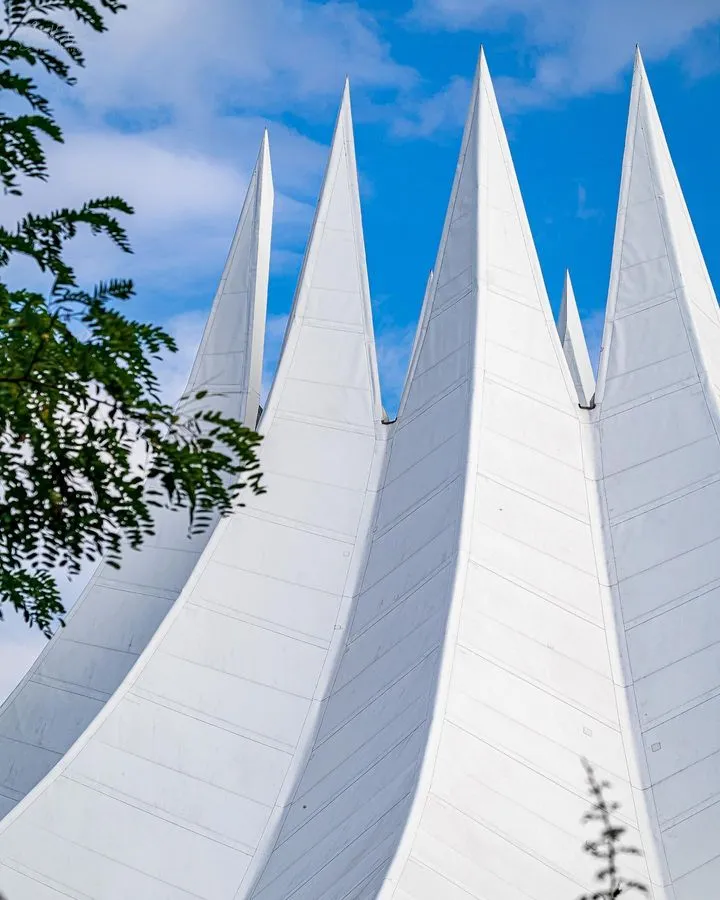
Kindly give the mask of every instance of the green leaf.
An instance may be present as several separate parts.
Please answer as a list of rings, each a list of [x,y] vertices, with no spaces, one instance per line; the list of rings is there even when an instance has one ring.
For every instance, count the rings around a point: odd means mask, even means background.
[[[29,624],[49,635],[62,621],[64,610],[54,573],[59,569],[76,575],[84,563],[104,558],[109,567],[119,567],[125,547],[138,548],[154,531],[153,511],[158,505],[186,510],[191,534],[208,528],[217,514],[226,515],[236,508],[240,491],[264,492],[257,455],[261,437],[239,423],[207,408],[212,398],[205,389],[195,395],[204,408],[185,415],[161,401],[156,362],[177,349],[174,339],[161,328],[127,317],[120,308],[134,297],[133,281],[121,278],[85,287],[67,257],[68,244],[84,229],[103,237],[128,254],[132,250],[121,218],[134,212],[120,196],[90,199],[79,207],[29,213],[13,228],[0,226],[0,509],[0,618],[5,603],[17,609]],[[19,195],[27,178],[45,181],[50,177],[44,142],[61,142],[64,136],[48,101],[26,70],[37,69],[71,86],[84,58],[73,25],[103,32],[109,16],[126,8],[120,0],[4,0],[4,20],[0,25],[0,92],[23,106],[17,116],[0,111],[0,179],[5,193]],[[52,282],[47,293],[8,286],[1,273],[17,255],[31,261]],[[146,460],[139,470],[132,463],[139,446]]]

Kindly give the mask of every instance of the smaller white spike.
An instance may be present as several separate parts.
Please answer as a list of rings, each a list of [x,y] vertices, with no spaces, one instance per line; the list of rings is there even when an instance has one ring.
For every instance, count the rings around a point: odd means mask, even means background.
[[[263,414],[263,433],[267,433],[275,416],[309,416],[314,419],[349,421],[371,432],[382,418],[359,193],[349,83],[346,79],[330,150],[330,154],[277,370]],[[346,383],[336,370],[343,355],[346,368],[355,369],[352,378]],[[318,392],[311,385],[326,381],[321,404]]]
[[[580,406],[587,407],[592,405],[595,388],[595,380],[586,340],[571,281],[569,271],[566,271],[562,299],[558,321],[558,330],[560,339],[577,392]]]

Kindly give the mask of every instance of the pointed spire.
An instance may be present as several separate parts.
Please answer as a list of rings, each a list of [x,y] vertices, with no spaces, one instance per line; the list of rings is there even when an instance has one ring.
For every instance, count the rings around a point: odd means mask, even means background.
[[[266,427],[279,409],[294,416],[341,421],[372,429],[382,418],[358,184],[349,85],[346,80],[314,221],[301,272],[278,369],[263,416]]]
[[[576,393],[559,345],[554,322],[485,56],[481,47],[457,169],[426,312],[427,326],[417,348],[413,382],[408,386],[404,414],[411,415],[418,403],[427,402],[436,390],[429,378],[419,377],[446,357],[451,338],[438,333],[448,328],[466,350],[477,339],[486,370],[504,382],[566,409],[577,404]],[[474,361],[468,357],[464,364],[472,368]],[[420,387],[427,398],[421,402]],[[485,327],[477,328],[482,318]],[[448,316],[440,315],[447,307]]]
[[[673,164],[639,49],[635,61],[608,302],[604,345],[599,369],[597,397],[612,406],[624,405],[692,378],[720,383],[720,357],[710,345],[720,324],[717,302]]]
[[[639,43],[636,43],[635,47],[634,60],[634,70],[641,70],[644,74],[644,64],[641,52]]]
[[[560,339],[577,392],[580,406],[590,407],[595,389],[595,381],[592,366],[569,272],[566,270],[562,299],[558,321],[558,330]]]
[[[486,372],[509,387],[565,410],[577,404],[576,395],[557,337],[557,332],[497,100],[484,53],[481,51],[477,75],[480,113],[478,161],[480,186],[479,253],[479,274],[484,323],[481,336]]]
[[[399,415],[412,417],[446,392],[450,381],[460,378],[467,383],[472,369],[472,348],[477,316],[478,219],[480,186],[478,160],[480,118],[481,68],[483,57],[481,53],[473,85],[469,111],[464,130],[461,148],[435,266],[424,301]]]
[[[269,272],[271,232],[274,199],[268,133],[265,129],[238,223],[221,279],[188,382],[185,394],[190,395],[202,388],[210,390],[214,408],[222,407],[224,413],[238,418],[250,427],[255,427],[259,408]]]

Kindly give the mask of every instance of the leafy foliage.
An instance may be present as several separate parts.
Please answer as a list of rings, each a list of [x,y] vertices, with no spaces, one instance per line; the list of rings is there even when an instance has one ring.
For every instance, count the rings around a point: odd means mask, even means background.
[[[102,557],[117,567],[123,545],[137,548],[153,531],[152,507],[162,505],[188,509],[191,533],[207,528],[216,510],[225,515],[237,504],[241,489],[263,492],[256,451],[261,438],[238,422],[215,412],[191,411],[207,392],[199,392],[176,410],[162,402],[154,368],[163,354],[177,351],[172,337],[160,328],[127,318],[118,308],[135,294],[131,280],[114,280],[83,291],[65,255],[66,244],[83,228],[105,237],[124,252],[131,251],[126,231],[116,216],[134,212],[120,197],[92,199],[77,209],[59,209],[43,215],[27,214],[14,229],[0,227],[0,271],[17,255],[33,260],[51,283],[47,293],[0,285],[0,619],[3,603],[9,603],[49,637],[64,611],[53,570],[58,566],[77,574],[82,563]],[[23,178],[47,180],[49,174],[43,141],[64,139],[46,97],[25,71],[38,70],[71,86],[84,57],[68,23],[82,24],[99,33],[106,29],[106,16],[126,8],[120,0],[4,0],[4,19],[0,28],[0,93],[29,111],[14,116],[0,111],[0,177],[5,195],[21,195]]]
[[[601,867],[596,874],[596,880],[602,886],[596,891],[583,895],[577,900],[611,900],[634,891],[643,894],[649,894],[646,886],[639,882],[623,877],[619,872],[619,857],[626,855],[638,856],[642,854],[639,849],[622,844],[622,837],[627,829],[613,823],[613,815],[619,808],[619,803],[606,800],[605,793],[610,786],[609,782],[598,779],[592,766],[587,760],[582,760],[585,769],[592,803],[591,809],[583,817],[584,822],[599,822],[601,830],[599,839],[585,842],[584,851],[601,861]]]

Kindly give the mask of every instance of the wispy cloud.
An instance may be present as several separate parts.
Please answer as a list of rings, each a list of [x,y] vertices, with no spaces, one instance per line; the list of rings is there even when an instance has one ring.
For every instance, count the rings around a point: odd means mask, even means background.
[[[512,33],[527,69],[527,77],[498,79],[497,87],[506,108],[521,108],[551,104],[561,98],[582,95],[599,90],[613,89],[630,62],[634,45],[639,42],[647,60],[661,59],[676,53],[683,61],[688,71],[698,74],[712,65],[716,68],[720,63],[715,32],[714,55],[707,52],[708,31],[720,21],[720,7],[717,0],[689,0],[680,4],[674,0],[545,0],[416,0],[410,19],[417,26],[430,29],[487,31]],[[697,60],[702,55],[703,67],[698,67]]]
[[[577,184],[577,193],[576,218],[582,220],[596,219],[602,216],[602,209],[594,208],[588,204],[587,191],[586,187],[582,184]]]
[[[471,83],[467,78],[455,77],[445,87],[426,98],[407,104],[404,110],[400,111],[392,126],[392,130],[397,136],[406,138],[427,137],[443,129],[456,129],[465,119],[471,91]]]
[[[129,9],[113,19],[106,35],[82,35],[88,65],[72,90],[51,86],[52,101],[66,130],[66,144],[50,149],[52,179],[48,185],[29,185],[28,194],[17,203],[4,203],[1,220],[9,221],[29,207],[40,210],[114,192],[134,205],[138,214],[128,224],[137,254],[129,261],[98,241],[76,241],[72,255],[85,279],[133,274],[144,297],[147,291],[186,294],[221,267],[265,125],[269,124],[276,190],[275,259],[297,252],[304,242],[326,156],[326,146],[302,135],[285,117],[331,120],[347,73],[357,93],[408,90],[418,78],[414,69],[396,62],[372,15],[353,3],[270,0],[254,4],[218,0],[210,4],[194,0],[129,0]]]
[[[234,111],[262,110],[263,114],[313,108],[336,101],[346,73],[359,88],[403,88],[413,83],[417,76],[414,69],[396,62],[372,15],[355,3],[337,2],[316,3],[305,0],[265,0],[261,3],[239,3],[234,0],[216,0],[211,5],[198,0],[130,0],[128,12],[117,19],[110,34],[96,41],[96,76],[83,80],[79,86],[86,104],[102,111],[110,105],[125,108],[160,109],[180,119],[209,117]]]
[[[5,199],[0,220],[10,225],[29,209],[39,210],[76,205],[87,199],[112,193],[122,196],[136,209],[136,215],[125,221],[136,253],[130,258],[114,249],[110,243],[84,234],[71,244],[69,255],[85,280],[132,275],[141,291],[185,292],[219,269],[230,243],[254,160],[242,168],[196,150],[173,147],[166,135],[114,133],[107,130],[83,130],[68,134],[66,143],[49,151],[52,178],[48,184],[29,184],[24,197]],[[312,204],[279,192],[276,201],[276,236],[278,249],[283,249],[283,243],[301,240],[312,217]]]

